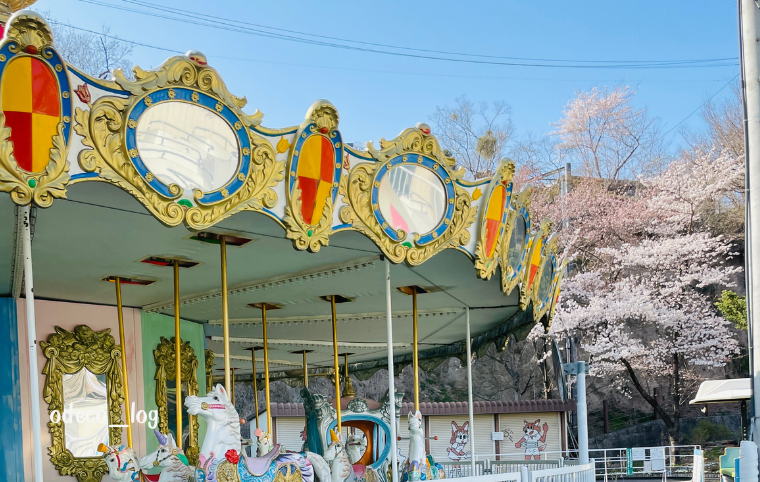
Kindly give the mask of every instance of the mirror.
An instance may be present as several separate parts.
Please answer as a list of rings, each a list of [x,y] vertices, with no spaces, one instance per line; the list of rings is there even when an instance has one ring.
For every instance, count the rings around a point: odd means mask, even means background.
[[[102,442],[111,446],[119,446],[122,442],[122,407],[123,391],[121,365],[121,347],[117,346],[109,329],[97,332],[82,324],[69,331],[57,326],[54,333],[48,336],[47,341],[40,341],[39,346],[47,360],[43,372],[45,376],[43,397],[48,406],[51,446],[47,448],[51,462],[62,476],[75,476],[79,482],[100,481],[109,469],[97,449],[98,444]]]
[[[155,398],[159,414],[158,430],[163,434],[173,433],[178,445],[181,445],[190,463],[194,465],[198,458],[199,453],[198,434],[199,424],[196,416],[189,416],[183,402],[181,406],[183,412],[181,437],[177,436],[176,417],[176,392],[175,338],[160,337],[160,342],[154,352],[156,389]],[[198,395],[197,371],[199,363],[194,351],[189,341],[181,341],[180,356],[181,360],[182,400],[189,395]]]
[[[435,229],[440,223],[446,211],[446,192],[444,186],[439,177],[430,170],[420,165],[401,164],[392,168],[382,179],[380,183],[378,197],[379,209],[389,226],[396,230],[402,230],[409,234],[413,233],[426,234]]]
[[[538,295],[539,303],[543,304],[548,296],[549,296],[554,274],[554,271],[552,263],[550,259],[547,259],[544,263],[541,276],[539,282],[538,291]]]
[[[96,375],[85,368],[81,368],[78,372],[71,374],[63,374],[63,386],[64,412],[62,418],[64,423],[65,447],[71,452],[74,457],[96,457],[102,454],[96,449],[100,443],[109,445],[108,422],[108,405],[106,381],[105,374]]]
[[[230,125],[220,116],[203,107],[177,101],[160,103],[146,110],[139,119],[136,130],[136,142],[140,157],[147,168],[159,179],[166,184],[177,184],[184,190],[183,198],[192,199],[194,189],[199,189],[205,192],[217,190],[225,185],[236,173],[239,161],[239,153],[238,140]]]
[[[526,237],[526,224],[525,219],[522,215],[517,215],[510,237],[508,249],[508,265],[511,269],[512,273],[516,273],[522,258]]]

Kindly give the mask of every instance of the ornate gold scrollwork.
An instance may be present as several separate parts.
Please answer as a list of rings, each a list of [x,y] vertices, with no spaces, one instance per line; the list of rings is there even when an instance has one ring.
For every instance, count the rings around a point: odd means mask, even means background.
[[[521,278],[519,307],[523,310],[527,308],[529,302],[532,300],[533,286],[539,273],[537,271],[531,280],[531,270],[535,260],[538,264],[537,269],[541,267],[541,254],[546,237],[551,227],[551,222],[548,220],[543,220],[539,228],[530,240],[530,244],[528,250],[525,263],[526,268],[520,277]],[[537,307],[534,304],[534,311]]]
[[[156,390],[155,399],[159,414],[159,431],[165,434],[169,434],[168,404],[167,381],[176,380],[175,357],[175,338],[168,339],[161,336],[160,343],[154,351],[154,361],[156,365]],[[187,395],[198,395],[197,369],[200,364],[189,341],[181,342],[180,352],[182,380],[187,384]],[[197,461],[199,453],[198,438],[198,432],[199,424],[196,416],[189,416],[190,426],[194,436],[190,438],[194,443],[184,452],[192,465]],[[177,434],[176,439],[181,444],[181,434]],[[181,387],[176,387],[177,392],[181,393]],[[178,411],[183,407],[176,407]]]
[[[170,58],[154,71],[145,71],[138,67],[134,67],[135,81],[127,80],[120,70],[114,71],[114,79],[119,86],[133,95],[126,99],[113,96],[101,97],[86,110],[75,109],[76,132],[84,137],[83,144],[90,148],[79,153],[79,161],[83,171],[99,173],[99,178],[109,181],[130,193],[164,224],[174,227],[183,221],[194,230],[206,228],[237,212],[247,209],[257,210],[274,207],[278,198],[272,187],[283,179],[284,162],[276,162],[274,150],[269,143],[252,132],[250,128],[258,125],[264,115],[257,110],[253,115],[247,115],[241,111],[247,100],[231,94],[216,70],[206,65],[205,56],[197,51],[188,54]],[[125,141],[128,115],[135,105],[144,101],[146,105],[152,105],[151,93],[167,87],[170,100],[176,93],[173,89],[185,88],[193,90],[193,102],[197,101],[199,95],[207,95],[217,100],[216,111],[229,108],[240,121],[233,126],[237,132],[244,127],[252,148],[243,148],[243,156],[250,155],[250,167],[247,173],[239,173],[238,178],[243,183],[233,194],[221,189],[222,198],[216,202],[198,203],[186,210],[177,201],[182,189],[174,184],[167,186],[170,196],[159,193],[148,183],[154,179],[152,173],[141,175],[130,160],[137,152],[127,152]],[[204,194],[196,189],[193,196],[197,199]]]
[[[204,353],[205,359],[206,386],[209,391],[213,385],[212,372],[214,364],[214,355],[213,350],[209,349],[205,349]]]
[[[123,400],[123,392],[120,363],[121,347],[117,346],[109,329],[97,332],[84,325],[79,325],[71,332],[56,326],[55,333],[50,335],[46,341],[41,341],[40,346],[47,360],[43,372],[46,376],[43,392],[43,398],[48,404],[48,413],[57,411],[60,416],[64,411],[64,395],[63,374],[75,374],[84,368],[95,375],[105,375],[106,379],[108,411],[108,424],[113,425],[109,430],[109,444],[119,446],[121,439],[121,428],[115,427],[121,424],[121,404]],[[51,461],[61,475],[76,476],[79,482],[99,482],[108,471],[105,461],[100,457],[76,457],[66,448],[65,429],[62,417],[58,417],[58,422],[53,422],[53,416],[48,424],[53,444],[49,449]]]
[[[261,211],[265,208],[272,209],[277,203],[277,195],[272,188],[284,178],[285,161],[276,161],[275,152],[270,143],[248,130],[248,134],[253,147],[251,155],[251,167],[243,185],[235,193],[219,202],[208,205],[197,205],[187,209],[186,220],[186,225],[191,228],[200,230],[211,226],[224,219],[238,212],[245,210]]]
[[[510,203],[511,205],[503,235],[503,241],[500,247],[500,253],[501,281],[503,293],[508,294],[521,282],[522,278],[521,274],[525,272],[528,259],[528,253],[529,219],[525,218],[525,239],[519,253],[515,253],[518,257],[516,265],[518,269],[514,269],[510,261],[512,261],[509,251],[510,243],[519,216],[528,216],[531,199],[532,188],[527,187],[517,194],[513,194]]]
[[[552,288],[552,293],[551,302],[549,310],[548,323],[546,330],[548,332],[552,322],[556,309],[557,303],[561,288],[562,281],[567,269],[568,260],[566,258],[562,263],[559,269],[555,275],[555,279]]]
[[[539,296],[540,282],[546,268],[552,269],[552,259],[555,257],[558,246],[558,239],[556,234],[552,234],[545,240],[541,249],[541,257],[535,277],[532,284],[529,288],[530,292],[530,297],[533,304],[533,313],[535,322],[540,320],[550,307],[550,303],[546,303]],[[552,290],[554,283],[554,272],[549,287],[549,296],[551,296]]]
[[[405,260],[409,265],[419,265],[444,249],[468,244],[471,235],[467,229],[475,220],[477,208],[472,206],[472,198],[467,191],[455,182],[464,176],[464,169],[453,171],[457,162],[452,158],[445,155],[436,138],[429,134],[429,128],[422,123],[417,126],[405,130],[392,141],[380,140],[381,150],[375,149],[371,141],[367,145],[368,152],[378,161],[374,163],[358,163],[351,168],[344,201],[347,205],[342,208],[340,214],[341,220],[372,239],[393,262],[398,263]],[[415,245],[395,241],[390,238],[375,216],[371,198],[373,186],[376,182],[377,171],[392,159],[406,154],[417,154],[431,159],[449,175],[449,182],[453,183],[454,197],[449,202],[453,203],[453,214],[446,226],[446,230],[432,241],[423,245],[416,244],[420,235],[415,235]]]
[[[510,220],[509,205],[512,188],[511,184],[515,171],[515,162],[504,160],[499,167],[497,176],[491,181],[488,194],[482,203],[479,231],[475,252],[475,268],[479,277],[489,280],[499,265],[498,261],[501,254],[501,245],[509,240],[504,241],[507,228],[506,223]],[[494,189],[503,189],[505,203],[503,212],[499,212],[498,229],[497,239],[494,241],[496,245],[491,255],[487,254],[487,242],[488,232],[486,227],[489,205]]]
[[[11,138],[11,128],[6,125],[6,116],[0,112],[0,192],[9,192],[13,202],[19,205],[26,205],[33,201],[39,207],[49,207],[55,198],[65,198],[67,185],[70,179],[68,163],[66,159],[68,151],[66,141],[70,126],[62,121],[56,125],[56,133],[52,137],[52,145],[49,159],[44,171],[34,173],[26,171],[19,166],[13,154],[14,147]],[[62,72],[66,69],[57,54],[52,50],[53,36],[50,28],[41,17],[32,12],[25,11],[11,17],[8,24],[6,36],[1,45],[9,45],[8,50],[13,54],[30,55],[39,59],[52,69],[51,60],[59,69],[52,72]],[[60,85],[58,91],[59,97],[68,95],[68,81],[64,71],[63,79],[67,85]],[[3,56],[1,61],[10,63],[12,60]],[[65,114],[61,113],[59,118],[63,119]],[[62,103],[68,101],[62,97]]]
[[[283,220],[286,230],[286,238],[292,239],[296,249],[317,252],[324,245],[328,245],[330,236],[332,232],[333,212],[333,193],[337,188],[341,193],[345,187],[345,178],[342,174],[342,167],[336,167],[342,164],[342,141],[337,129],[339,122],[339,116],[336,108],[329,102],[325,100],[319,100],[312,105],[307,112],[306,118],[296,134],[296,142],[290,152],[290,158],[288,166],[289,176],[286,181],[291,185],[286,188],[288,193]],[[326,197],[324,206],[317,222],[309,224],[302,218],[302,194],[293,163],[302,162],[299,158],[299,148],[311,135],[320,135],[330,141],[333,146],[333,150],[338,153],[330,163],[336,166],[331,169],[335,174],[332,179],[333,185]]]

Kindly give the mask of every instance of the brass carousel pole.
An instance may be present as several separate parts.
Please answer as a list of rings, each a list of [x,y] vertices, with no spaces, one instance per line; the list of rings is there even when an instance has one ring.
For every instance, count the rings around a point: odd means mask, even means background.
[[[226,241],[224,236],[221,236],[220,246],[221,256],[222,299],[223,331],[224,365],[225,389],[228,395],[231,394],[232,385],[231,384],[231,368],[229,340],[229,324],[228,301],[227,276],[227,268]]]
[[[262,315],[263,336],[264,352],[264,360],[265,394],[266,414],[267,432],[271,434],[272,432],[271,418],[270,401],[270,386],[269,379],[268,356],[268,338],[267,331],[266,308],[266,303],[261,303]]]
[[[413,301],[413,349],[414,391],[414,403],[415,411],[419,411],[419,375],[418,352],[418,319],[417,296],[417,291],[416,287],[412,287]]]
[[[124,394],[124,398],[126,421],[128,447],[133,448],[132,430],[131,423],[131,410],[129,398],[128,377],[127,369],[126,346],[124,332],[124,327],[122,307],[121,286],[120,276],[115,278],[118,321],[121,350],[122,372]]]
[[[256,375],[256,359],[255,355],[256,347],[251,347],[252,356],[253,378],[253,384],[255,407],[255,413],[256,427],[260,429],[259,418],[259,414],[258,393]]]
[[[336,405],[337,425],[337,434],[341,436],[342,427],[341,422],[341,407],[340,384],[339,358],[337,336],[337,322],[335,302],[335,297],[333,294],[331,297],[332,324],[333,336],[334,372],[334,377]]]
[[[175,342],[174,346],[175,352],[175,393],[176,423],[176,441],[179,447],[183,447],[182,440],[182,395],[181,388],[182,384],[181,363],[181,346],[180,323],[179,283],[179,265],[177,260],[173,260],[174,282],[174,299],[175,333]],[[192,438],[192,428],[189,432]]]
[[[231,368],[232,375],[231,373],[232,384],[231,399],[233,406],[235,405],[235,385],[236,379],[235,381],[236,375],[235,377],[236,369],[238,368]]]

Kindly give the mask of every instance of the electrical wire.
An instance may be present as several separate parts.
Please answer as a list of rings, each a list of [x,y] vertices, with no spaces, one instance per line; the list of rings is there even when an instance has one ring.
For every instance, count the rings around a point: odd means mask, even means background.
[[[235,26],[229,24],[223,25],[206,21],[211,16],[182,11],[182,17],[167,15],[160,18],[172,21],[230,32],[235,32],[249,35],[346,50],[428,60],[442,61],[463,64],[491,65],[498,66],[531,67],[573,69],[665,69],[688,68],[707,68],[737,65],[735,58],[671,61],[636,61],[625,63],[613,63],[589,65],[574,65],[567,63],[507,62],[491,60],[480,60],[473,58],[457,58],[389,51],[376,48],[361,47],[308,39],[301,37],[270,32],[255,28]],[[119,6],[96,0],[77,0],[83,3],[96,5],[155,18],[155,12]],[[175,13],[171,10],[153,5],[149,8],[154,10],[163,8],[164,13]]]
[[[737,74],[727,82],[717,91],[699,106],[695,109],[683,119],[663,134],[663,137],[667,136],[671,132],[678,127],[684,122],[701,109],[709,102],[721,92],[736,79],[738,78],[740,74]]]
[[[268,26],[251,22],[216,16],[206,13],[183,10],[182,15],[202,20],[212,19],[222,22],[241,25],[246,28],[255,27],[292,34],[349,43],[354,43],[379,47],[439,54],[511,60],[554,62],[603,63],[648,63],[653,61],[629,60],[584,60],[514,57],[436,50],[386,44],[334,37]],[[178,13],[174,9],[139,0],[120,0],[121,2],[149,8],[172,14]],[[673,60],[661,60],[656,62],[665,62],[694,63],[731,60],[736,61],[737,57],[730,58]]]

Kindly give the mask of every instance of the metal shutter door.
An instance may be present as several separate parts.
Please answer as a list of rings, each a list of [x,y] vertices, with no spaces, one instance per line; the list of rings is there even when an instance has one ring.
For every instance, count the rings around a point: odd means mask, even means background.
[[[452,422],[454,422],[460,427],[470,419],[467,415],[452,415],[448,416],[430,416],[430,437],[438,436],[438,440],[430,440],[431,454],[437,460],[446,461],[451,460],[446,449],[451,447],[452,429]],[[494,453],[494,444],[490,437],[494,429],[494,419],[493,415],[474,415],[474,429],[467,432],[475,435],[474,445],[475,455],[487,456]],[[465,452],[472,452],[473,440],[471,437],[465,447]]]
[[[539,425],[543,434],[543,424],[547,422],[548,426],[546,441],[538,445],[546,445],[545,451],[540,451],[543,457],[544,452],[547,452],[546,458],[552,459],[556,459],[561,455],[558,453],[561,449],[561,436],[560,415],[556,412],[538,413],[499,414],[499,426],[501,431],[505,433],[504,439],[500,444],[500,450],[502,454],[508,454],[517,456],[509,459],[525,457],[525,448],[524,444],[521,448],[516,448],[515,445],[521,438],[524,434],[525,421],[532,423],[539,419]]]
[[[294,451],[300,451],[304,442],[301,437],[301,433],[304,429],[305,423],[304,419],[300,417],[279,417],[275,419],[276,433],[276,443],[283,445],[287,450]]]

